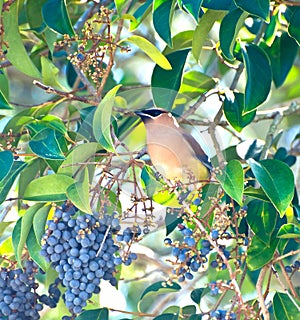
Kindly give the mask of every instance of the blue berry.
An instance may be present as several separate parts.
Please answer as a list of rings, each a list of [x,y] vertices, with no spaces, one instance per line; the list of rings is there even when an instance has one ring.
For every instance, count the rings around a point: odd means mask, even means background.
[[[212,230],[211,235],[211,236],[213,240],[217,240],[219,236],[219,231],[217,230]]]
[[[285,266],[285,270],[287,273],[291,273],[293,270],[291,266]]]

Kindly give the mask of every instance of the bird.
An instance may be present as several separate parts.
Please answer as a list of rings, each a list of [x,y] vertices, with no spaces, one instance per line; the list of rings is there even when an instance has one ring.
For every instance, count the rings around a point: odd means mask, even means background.
[[[180,127],[175,117],[167,110],[159,108],[152,108],[139,111],[135,111],[135,114],[140,117],[145,126],[146,132],[146,139],[147,151],[154,167],[163,177],[169,180],[178,180],[184,183],[189,183],[197,181],[204,181],[209,178],[212,167],[210,160],[193,136]]]

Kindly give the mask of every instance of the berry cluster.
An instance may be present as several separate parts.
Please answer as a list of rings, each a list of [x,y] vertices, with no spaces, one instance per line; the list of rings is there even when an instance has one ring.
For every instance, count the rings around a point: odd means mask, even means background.
[[[123,234],[118,234],[116,239],[117,239],[118,242],[124,242],[130,247],[133,241],[137,241],[139,236],[141,235],[141,229],[139,226],[131,228],[129,227],[128,226],[125,230],[124,228]],[[130,252],[130,250],[129,250],[125,253],[124,258],[124,265],[129,266],[132,262],[132,261],[137,259],[137,254],[135,253]]]
[[[285,271],[288,273],[292,273],[295,269],[295,271],[300,269],[300,261],[296,260],[292,265],[285,266]]]
[[[191,281],[194,277],[191,272],[197,272],[208,260],[208,255],[212,249],[212,247],[209,242],[209,241],[205,239],[200,241],[193,234],[193,231],[182,224],[178,225],[179,229],[184,237],[181,243],[177,241],[173,243],[170,238],[166,238],[164,241],[166,245],[173,247],[172,251],[172,255],[176,258],[175,264],[177,265],[173,272],[177,278],[180,283],[186,279]]]
[[[58,273],[58,279],[66,289],[63,298],[67,307],[73,315],[81,313],[93,293],[100,293],[99,285],[102,279],[109,281],[112,285],[116,285],[117,281],[113,274],[116,272],[116,266],[122,263],[122,259],[114,255],[120,249],[114,242],[112,235],[120,230],[119,219],[113,216],[106,215],[102,218],[98,219],[89,214],[74,216],[77,210],[74,206],[64,204],[60,210],[57,207],[53,220],[48,221],[48,227],[41,253]],[[56,297],[59,296],[54,286],[51,291],[52,295]]]
[[[210,319],[213,320],[235,320],[236,318],[236,314],[232,312],[230,313],[225,310],[217,309],[219,310],[212,311],[210,314]]]
[[[36,292],[38,285],[35,281],[35,274],[37,270],[37,265],[31,260],[25,262],[24,271],[20,268],[12,270],[5,268],[0,268],[0,319],[14,320],[18,319],[27,320],[31,320],[40,319],[39,313],[43,308],[42,301],[38,302],[39,297]]]

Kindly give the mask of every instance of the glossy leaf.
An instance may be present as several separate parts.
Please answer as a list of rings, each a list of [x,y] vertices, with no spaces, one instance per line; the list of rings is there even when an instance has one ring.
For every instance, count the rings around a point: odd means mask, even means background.
[[[3,109],[1,110],[9,109],[7,110],[12,109],[13,109],[10,105],[4,94],[2,92],[0,88],[0,110]]]
[[[106,94],[97,107],[94,115],[93,122],[93,129],[94,135],[97,140],[104,148],[108,151],[114,152],[114,147],[111,135],[111,118],[112,110],[117,92],[121,85],[117,85]]]
[[[277,237],[280,238],[284,239],[293,238],[300,238],[300,227],[292,223],[288,223],[280,227],[279,232],[278,230]]]
[[[188,96],[193,99],[197,97],[203,93],[208,91],[214,88],[217,84],[216,80],[209,76],[201,72],[193,70],[188,72],[184,74],[181,86],[179,92],[184,95]]]
[[[166,70],[171,70],[172,68],[167,58],[149,41],[141,36],[133,35],[120,41],[120,43],[121,43],[125,41],[133,44],[137,46],[144,52],[158,65],[162,68]]]
[[[264,191],[260,188],[258,188],[258,189],[251,186],[248,187],[244,189],[244,195],[260,200],[269,202],[269,198],[266,195]]]
[[[6,56],[7,58],[12,64],[15,67],[20,71],[31,77],[39,78],[41,77],[40,73],[29,57],[24,46],[21,36],[19,32],[18,19],[19,14],[18,9],[18,2],[13,2],[10,6],[9,10],[3,12],[4,36],[4,40],[8,43],[9,47]]]
[[[276,292],[273,298],[273,305],[274,315],[276,319],[277,320],[297,320],[299,317],[299,312],[300,306],[296,307],[287,294],[279,292]]]
[[[75,182],[73,179],[65,175],[59,174],[52,174],[50,175],[44,176],[36,179],[31,182],[27,187],[24,194],[24,200],[38,201],[43,202],[53,201],[53,202],[66,200],[67,198],[66,193],[69,186]]]
[[[1,167],[0,174],[0,182],[5,178],[11,169],[13,164],[13,155],[11,151],[6,150],[0,152],[0,169]]]
[[[246,71],[246,77],[245,100],[245,105],[244,114],[252,111],[255,109],[266,100],[269,94],[271,86],[272,76],[271,68],[269,59],[265,52],[259,47],[253,44],[250,44],[242,48],[242,53]]]
[[[203,0],[202,6],[209,9],[218,10],[225,10],[227,11],[235,9],[236,7],[233,0],[221,0],[223,1],[217,0]]]
[[[60,84],[59,79],[59,70],[50,60],[45,57],[42,56],[41,59],[42,75],[43,83],[50,86],[65,90],[65,88]]]
[[[153,7],[153,24],[156,31],[161,38],[171,47],[172,47],[171,29],[170,27],[172,15],[172,11],[173,0],[154,0]]]
[[[247,253],[247,256],[246,261],[249,268],[249,270],[253,271],[261,268],[267,264],[273,258],[279,239],[273,239],[271,240],[269,245],[265,245],[267,244],[259,239],[261,238],[254,236],[251,241],[251,243]]]
[[[131,21],[129,30],[132,31],[134,31],[140,24],[147,15],[151,12],[153,0],[146,0],[145,2],[141,4],[141,5],[133,14],[136,20],[135,21]]]
[[[169,54],[167,57],[172,67],[172,70],[163,70],[160,66],[156,65],[153,71],[151,81],[151,87],[153,99],[156,106],[163,108],[167,110],[171,110],[173,104],[181,84],[182,78],[182,74],[189,50],[181,50]]]
[[[166,235],[167,236],[179,226],[177,225],[183,222],[183,218],[180,216],[177,215],[181,212],[178,212],[175,208],[172,213],[167,211],[165,217]]]
[[[296,8],[293,13],[290,19],[290,21],[288,29],[289,34],[297,41],[298,45],[300,45],[300,8]]]
[[[90,319],[97,320],[109,320],[109,310],[106,308],[102,308],[100,309],[90,310],[86,310],[82,312],[79,316],[76,317],[75,320],[92,320]]]
[[[246,11],[252,15],[253,15],[257,16],[266,21],[269,16],[270,1],[268,0],[250,0],[252,1],[244,0],[234,0],[235,4],[240,8],[245,11]]]
[[[13,231],[12,236],[15,255],[19,265],[22,265],[22,252],[32,225],[34,216],[37,211],[38,210],[44,205],[42,204],[35,204],[28,209],[27,209],[23,217],[20,218],[17,223]]]
[[[92,210],[90,206],[89,197],[89,182],[88,169],[86,168],[85,167],[83,181],[77,182],[76,182],[68,187],[67,191],[67,195],[69,199],[77,208],[86,213],[92,213]]]
[[[26,240],[26,246],[28,250],[28,252],[30,256],[38,265],[42,270],[46,271],[49,267],[49,262],[48,264],[43,256],[41,256],[40,252],[42,248],[40,244],[40,241],[37,241],[37,240],[32,227],[31,227]]]
[[[232,101],[231,97],[226,96],[224,102],[223,108],[224,112],[226,118],[230,124],[236,131],[241,132],[244,127],[245,127],[252,122],[255,117],[256,113],[256,111],[255,110],[251,112],[244,114],[243,113],[245,107],[244,104],[244,94],[236,92],[234,92],[234,98]]]
[[[225,16],[225,12],[221,11],[209,10],[207,10],[201,18],[195,30],[193,38],[192,51],[192,53],[197,62],[198,60],[199,62],[201,52],[204,45],[204,44],[208,38],[208,34],[217,20],[221,19]]]
[[[253,200],[248,203],[247,215],[246,219],[256,236],[262,241],[268,245],[270,243],[272,235],[276,225],[277,215],[276,211],[272,204],[258,200]]]
[[[276,37],[271,47],[265,46],[264,50],[266,51],[270,60],[271,64],[273,81],[274,81],[276,87],[280,87],[285,81],[288,74],[292,67],[298,51],[298,45],[294,39],[289,36],[286,32],[285,32],[280,35]]]
[[[40,131],[29,141],[29,145],[32,151],[40,157],[45,159],[56,160],[64,160],[65,158],[64,154],[63,154],[58,140],[56,131],[50,128],[47,128]]]
[[[74,36],[74,31],[72,26],[70,20],[68,13],[66,4],[66,0],[49,0],[43,5],[42,10],[42,12],[44,20],[48,27],[54,31],[61,34],[67,34],[70,36]]]
[[[242,199],[244,187],[244,175],[242,167],[239,161],[237,160],[231,160],[225,167],[222,173],[221,174],[217,174],[217,178],[225,192],[231,197],[238,203],[242,205],[243,201]]]
[[[203,1],[204,0],[181,0],[183,6],[191,15],[195,20],[197,24],[199,17],[201,5]]]
[[[2,237],[4,232],[5,232],[6,228],[12,224],[13,222],[14,221],[10,221],[6,222],[0,222],[0,237]]]
[[[123,8],[124,8],[126,4],[126,0],[114,0],[115,5],[119,16],[123,15],[122,14]]]
[[[33,218],[33,230],[36,238],[36,242],[39,243],[40,243],[43,235],[44,235],[45,231],[45,227],[48,217],[48,215],[52,207],[51,205],[46,205],[37,210]]]
[[[5,202],[6,197],[10,190],[18,175],[27,165],[27,163],[20,161],[14,161],[12,166],[5,179],[3,179],[0,183],[0,205],[4,200]]]
[[[154,283],[147,287],[143,292],[141,296],[140,301],[146,297],[153,296],[154,294],[154,296],[167,293],[179,291],[182,288],[177,283],[173,282],[171,285],[166,283],[167,282],[160,281],[155,283]]]
[[[195,303],[199,305],[202,297],[203,291],[204,293],[205,288],[196,288],[198,289],[194,289],[191,293],[191,298]]]
[[[25,5],[26,7],[26,13],[27,19],[31,29],[32,29],[38,32],[42,32],[45,28],[46,26],[43,20],[42,11],[42,6],[48,1],[46,0],[27,0]]]
[[[177,320],[179,319],[179,315],[172,313],[165,313],[167,314],[162,314],[152,319],[155,320]]]
[[[163,52],[164,55],[167,55],[171,53],[172,52],[178,51],[184,49],[191,48],[192,46],[192,41],[194,33],[194,30],[187,30],[185,31],[179,32],[179,33],[175,35],[172,39],[173,47],[171,48],[167,46],[166,47]]]
[[[248,13],[238,8],[228,12],[221,22],[220,27],[219,33],[220,43],[220,47],[224,56],[229,60],[232,61],[235,59],[233,51],[236,41],[237,36],[244,23],[244,22],[248,15]]]
[[[253,173],[255,177],[270,200],[279,212],[281,217],[284,215],[285,211],[288,207],[293,198],[294,194],[294,177],[292,172],[290,168],[284,163],[280,161],[272,159],[268,159],[257,162],[254,160],[250,160],[250,165]]]

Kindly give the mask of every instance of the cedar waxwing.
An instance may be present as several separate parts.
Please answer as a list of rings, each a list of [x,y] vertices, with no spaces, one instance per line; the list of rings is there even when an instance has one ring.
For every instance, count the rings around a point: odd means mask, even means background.
[[[163,109],[154,108],[135,112],[142,120],[146,129],[146,140],[148,153],[154,166],[159,173],[166,178],[170,180],[174,180],[178,179],[184,183],[205,180],[209,177],[212,166],[207,156],[193,136],[183,130],[171,113]]]

